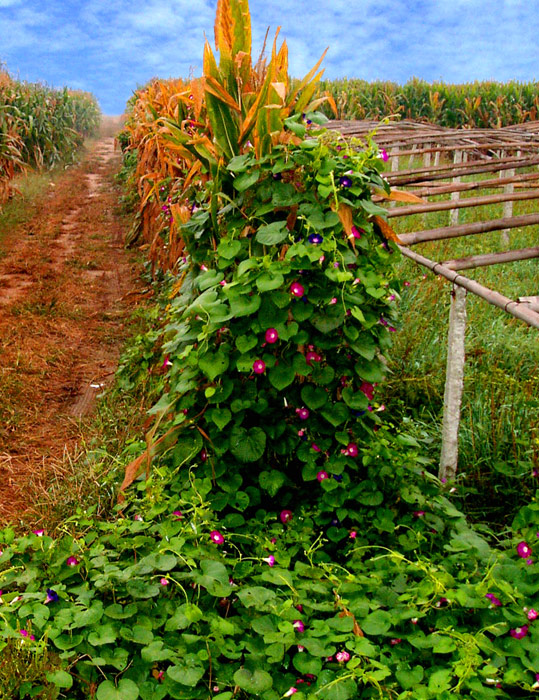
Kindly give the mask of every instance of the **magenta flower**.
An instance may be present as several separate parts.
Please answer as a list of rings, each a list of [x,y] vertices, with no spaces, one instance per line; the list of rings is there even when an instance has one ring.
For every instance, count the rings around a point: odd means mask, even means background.
[[[301,420],[307,420],[309,417],[310,413],[308,409],[303,407],[304,408],[300,408],[296,409],[296,413]]]
[[[138,521],[143,521],[143,519],[141,515],[139,514],[135,514],[133,518],[133,520]]]
[[[312,443],[311,448],[316,452],[320,452],[321,450],[319,446],[315,443]]]
[[[297,604],[295,607],[298,611],[302,613],[303,611],[303,605],[301,604]]]
[[[534,609],[532,608],[528,610],[527,613],[528,620],[532,621],[538,618],[538,612]]]
[[[271,344],[275,343],[279,339],[279,335],[277,330],[273,328],[270,328],[266,330],[265,337],[266,342]]]
[[[349,536],[350,539],[355,539],[357,536],[357,532],[355,530],[351,530],[353,531],[350,531]]]
[[[303,296],[305,292],[303,285],[302,285],[298,282],[293,282],[290,288],[290,291],[292,295],[299,298]]]
[[[301,645],[298,645],[297,648],[298,652],[303,652],[305,651],[305,647]]]
[[[531,547],[524,541],[521,541],[517,546],[517,554],[522,558],[529,558],[532,553]]]
[[[256,360],[253,364],[253,369],[254,373],[258,374],[262,374],[265,372],[266,366],[265,362],[264,361],[259,359],[260,360]]]
[[[42,529],[37,529],[39,530],[34,530],[33,533],[34,534],[37,536],[41,537],[43,536],[45,531]]]
[[[390,645],[395,646],[401,643],[403,639],[399,638],[392,638],[390,641]]]
[[[335,658],[339,663],[343,663],[349,661],[350,659],[350,653],[346,651],[336,652]]]
[[[163,577],[163,578],[160,579],[160,584],[163,586],[168,586],[169,584],[169,583],[168,579]]]
[[[71,556],[67,558],[66,563],[69,566],[76,566],[79,564],[79,560],[74,556]]]
[[[163,362],[162,367],[164,369],[165,369],[170,366],[172,366],[172,363],[170,359],[169,355],[166,355]]]
[[[368,399],[372,401],[374,394],[374,385],[370,383],[366,382],[363,382],[359,388],[361,392],[363,392]]]
[[[358,447],[357,444],[353,443],[349,443],[347,447],[347,454],[352,457],[357,457],[359,453]]]
[[[488,593],[484,596],[492,603],[493,606],[497,607],[502,605],[501,601],[493,594],[492,593]]]
[[[386,162],[389,160],[389,156],[386,150],[382,148],[379,151],[378,157],[383,161]]]
[[[288,510],[282,510],[280,514],[280,518],[282,523],[285,524],[291,520],[293,516],[293,515],[292,511]]]
[[[305,628],[303,621],[299,620],[294,620],[293,622],[293,626],[295,630],[301,633],[304,632]]]
[[[532,565],[533,564],[533,560],[531,558],[527,558],[525,563],[528,565]]]
[[[353,225],[351,228],[351,232],[353,237],[360,240],[361,236],[366,232],[364,230]]]
[[[426,512],[421,510],[417,511],[414,511],[413,513],[414,517],[419,518],[424,516]]]
[[[176,518],[174,519],[179,520],[183,518],[183,515],[181,511],[177,510],[176,510],[172,512],[172,515]]]
[[[28,631],[25,629],[20,629],[19,631],[20,635],[24,637],[28,637]]]
[[[308,365],[311,365],[313,361],[314,362],[319,362],[322,360],[321,356],[317,353],[313,351],[310,351],[306,353],[305,358]]]
[[[268,557],[261,559],[264,561],[271,567],[273,567],[275,564],[275,558],[273,555],[269,555]]]
[[[298,689],[294,687],[291,687],[285,694],[284,692],[284,697],[289,697],[298,692]]]
[[[527,636],[528,631],[528,627],[529,626],[525,625],[524,626],[514,629],[510,630],[509,634],[515,639],[521,639]]]
[[[210,539],[216,544],[223,544],[224,542],[224,537],[219,531],[215,530],[210,532]]]
[[[319,482],[321,482],[326,479],[327,479],[329,475],[328,474],[326,471],[320,471],[317,473],[317,477],[316,477]]]

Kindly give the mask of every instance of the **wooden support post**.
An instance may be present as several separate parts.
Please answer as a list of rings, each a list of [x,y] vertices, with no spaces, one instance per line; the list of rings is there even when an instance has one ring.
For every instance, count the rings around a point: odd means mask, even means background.
[[[442,446],[440,459],[439,474],[440,479],[452,480],[456,477],[458,458],[458,438],[460,418],[460,412],[463,384],[465,353],[466,305],[466,289],[454,284],[452,292],[448,339],[447,364],[444,397],[444,407],[442,433]]]
[[[434,165],[435,167],[439,165],[440,159],[440,152],[441,151],[437,150],[434,155]]]
[[[509,200],[504,203],[503,212],[503,217],[508,218],[513,216],[513,200]],[[510,240],[509,237],[509,229],[503,229],[501,239],[505,246],[509,245]],[[515,169],[513,168],[504,172],[500,170],[500,177],[506,177],[511,178],[515,176]],[[504,185],[504,193],[510,194],[514,192],[514,183],[512,182]],[[517,156],[521,156],[521,151],[517,150]]]
[[[430,150],[426,150],[428,151],[424,153],[423,164],[425,168],[426,168],[430,167],[431,163],[431,158],[432,154],[431,154]],[[425,144],[426,149],[431,149],[431,145],[432,144],[429,143]]]
[[[417,151],[418,147],[417,144],[413,144],[411,149],[412,151],[411,155],[409,157],[409,168],[412,168],[413,166],[414,160],[416,156],[417,155],[413,152]]]
[[[453,226],[458,225],[459,219],[459,209],[452,209],[450,212],[449,226]],[[455,166],[461,165],[463,158],[462,159],[463,154],[462,151],[456,150],[454,153],[454,157],[453,161]],[[461,191],[457,190],[451,193],[451,201],[458,201],[460,197],[460,192]],[[460,182],[460,176],[455,176],[452,181],[455,184]]]

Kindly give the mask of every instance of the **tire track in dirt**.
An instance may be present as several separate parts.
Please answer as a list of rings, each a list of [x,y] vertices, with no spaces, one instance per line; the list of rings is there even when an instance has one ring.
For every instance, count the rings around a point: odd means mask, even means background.
[[[46,488],[47,476],[66,454],[75,450],[81,438],[81,420],[91,412],[97,396],[113,378],[122,344],[127,335],[131,293],[136,290],[138,269],[123,246],[125,220],[117,211],[118,191],[113,178],[118,169],[120,156],[114,149],[114,136],[103,136],[92,144],[80,163],[67,169],[40,206],[38,213],[31,221],[11,232],[3,242],[0,263],[0,521],[13,519],[31,506],[27,495],[29,483]]]

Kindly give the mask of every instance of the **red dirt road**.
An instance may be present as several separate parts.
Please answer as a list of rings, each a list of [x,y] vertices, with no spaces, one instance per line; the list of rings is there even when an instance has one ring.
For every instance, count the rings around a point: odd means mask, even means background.
[[[120,155],[114,150],[114,137],[103,136],[91,145],[80,163],[67,169],[40,204],[38,214],[28,223],[10,232],[0,244],[0,521],[12,520],[30,507],[36,483],[46,488],[47,476],[66,454],[75,449],[81,437],[81,419],[90,413],[96,397],[113,377],[122,343],[127,333],[127,322],[138,271],[123,246],[125,220],[118,212],[118,189],[112,176],[118,171]]]

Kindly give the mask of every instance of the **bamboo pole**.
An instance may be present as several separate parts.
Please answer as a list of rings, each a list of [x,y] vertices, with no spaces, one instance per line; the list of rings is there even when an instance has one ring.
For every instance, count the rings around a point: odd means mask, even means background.
[[[539,199],[539,189],[523,192],[504,194],[485,195],[480,197],[470,197],[456,201],[429,202],[422,204],[416,204],[409,206],[401,206],[394,210],[388,212],[388,218],[405,216],[413,214],[437,211],[450,210],[456,207],[459,208],[482,206],[510,201],[517,201],[535,199]]]
[[[461,286],[492,304],[500,308],[519,319],[524,321],[529,325],[539,329],[539,313],[532,310],[525,303],[512,300],[507,297],[487,288],[473,280],[471,280],[446,267],[441,263],[433,261],[411,250],[405,246],[399,246],[401,253],[419,264],[444,277],[450,281]]]
[[[449,269],[454,270],[470,269],[480,267],[503,263],[519,261],[527,259],[539,258],[539,247],[532,247],[530,248],[494,253],[471,256],[445,261],[442,264]]]
[[[458,185],[447,184],[443,183],[439,184],[431,184],[424,182],[413,183],[413,186],[419,188],[413,190],[414,194],[421,196],[444,194],[453,191],[453,189],[466,190],[478,189],[497,188],[509,182],[520,183],[524,183],[531,181],[529,186],[537,186],[536,183],[539,179],[539,173],[525,173],[509,178],[493,178],[485,180],[461,183]]]
[[[513,228],[539,224],[539,214],[530,214],[513,217],[473,223],[460,225],[452,227],[444,227],[417,232],[404,234],[399,235],[400,242],[404,245],[412,245],[423,242],[446,239],[483,233],[506,228]]]
[[[453,480],[456,476],[458,460],[458,439],[460,419],[460,411],[463,387],[465,355],[466,305],[466,289],[454,284],[451,294],[451,303],[448,338],[446,374],[442,431],[442,444],[439,468],[439,479],[444,480]]]

